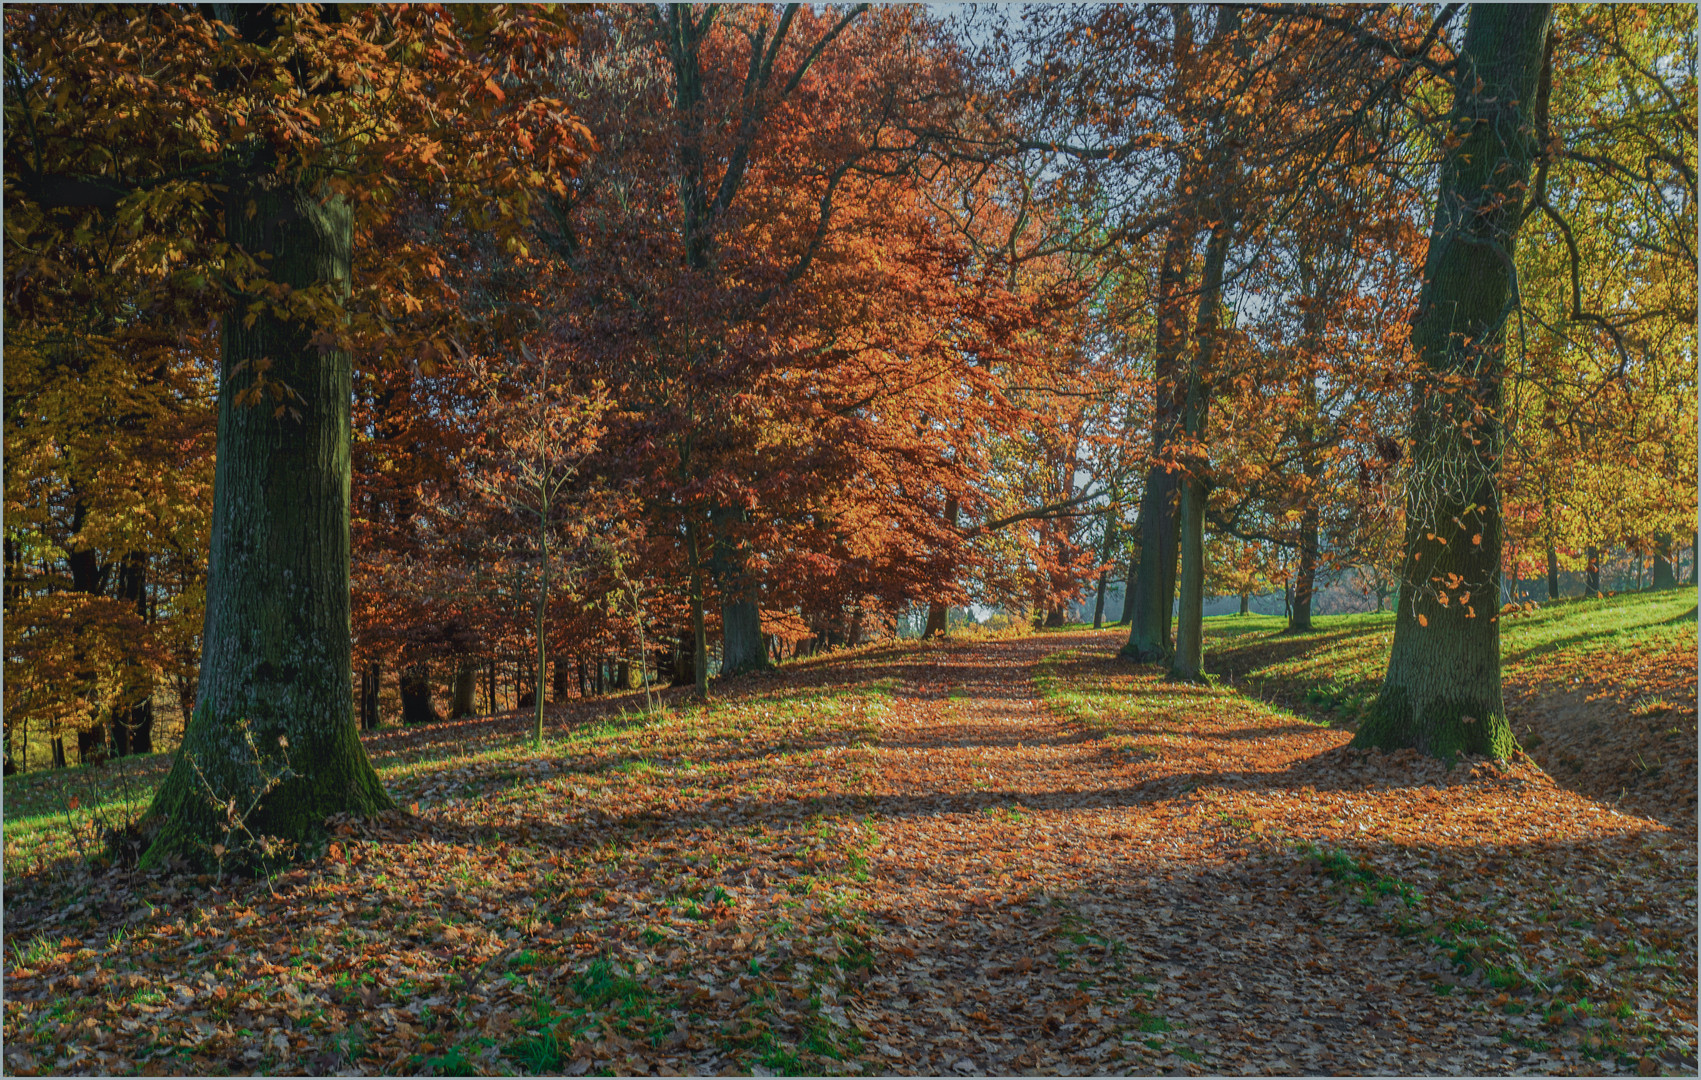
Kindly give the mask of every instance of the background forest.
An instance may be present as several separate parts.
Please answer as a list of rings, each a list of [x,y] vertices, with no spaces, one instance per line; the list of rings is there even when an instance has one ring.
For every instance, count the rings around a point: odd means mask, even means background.
[[[948,605],[1051,626],[1076,616],[1127,624],[1144,547],[1173,552],[1176,476],[1202,479],[1207,596],[1283,595],[1282,613],[1303,630],[1322,582],[1369,611],[1393,606],[1399,580],[1414,387],[1409,339],[1447,129],[1446,87],[1462,24],[1458,9],[1271,8],[1235,15],[1163,7],[1062,11],[613,7],[579,14],[284,9],[276,28],[239,42],[192,9],[24,8],[7,16],[5,685],[7,769],[174,746],[198,698],[223,377],[225,408],[311,425],[275,358],[225,341],[258,319],[297,318],[316,349],[348,353],[352,694],[362,724],[456,716],[758,667],[802,651],[945,628]],[[1515,257],[1516,306],[1501,391],[1502,592],[1498,601],[1671,584],[1695,565],[1694,16],[1686,7],[1557,8],[1535,121],[1535,169]],[[351,249],[341,296],[296,282],[225,220],[243,201],[222,175],[238,159],[336,202]],[[1209,343],[1198,433],[1184,432],[1185,371]]]

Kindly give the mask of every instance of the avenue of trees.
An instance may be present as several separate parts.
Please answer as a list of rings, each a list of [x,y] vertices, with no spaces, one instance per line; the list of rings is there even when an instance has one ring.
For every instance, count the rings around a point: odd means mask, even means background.
[[[1503,755],[1513,747],[1501,696],[1498,629],[1504,582],[1583,570],[1593,592],[1609,551],[1648,553],[1660,588],[1696,535],[1696,10],[1684,5],[1168,5],[950,10],[860,5],[10,7],[5,12],[5,728],[7,768],[150,751],[163,702],[184,718],[181,749],[145,825],[152,858],[199,857],[241,804],[255,833],[311,841],[325,816],[391,805],[359,741],[395,686],[406,723],[524,706],[542,743],[545,702],[665,682],[694,688],[810,650],[890,636],[901,622],[945,634],[951,607],[992,606],[1044,627],[1085,598],[1098,623],[1128,626],[1124,658],[1201,679],[1204,598],[1289,590],[1290,630],[1309,631],[1318,581],[1348,573],[1396,613],[1387,678],[1360,745]]]

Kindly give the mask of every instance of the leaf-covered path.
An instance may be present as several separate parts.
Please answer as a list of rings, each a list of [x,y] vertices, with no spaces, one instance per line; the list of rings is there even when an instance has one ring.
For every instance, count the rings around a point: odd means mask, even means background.
[[[11,1072],[973,1073],[1692,1072],[1694,1067],[1695,837],[1561,789],[1530,762],[1458,764],[1346,751],[1347,733],[1313,724],[1229,686],[1180,686],[1113,658],[1118,635],[1105,631],[857,650],[730,683],[716,704],[642,717],[602,701],[562,710],[544,756],[528,749],[524,716],[380,732],[367,741],[382,776],[411,812],[340,823],[326,856],[263,882],[91,872],[27,846],[50,835],[8,825],[6,1063]]]
[[[1661,827],[1587,803],[1528,767],[1462,766],[1451,774],[1427,761],[1347,757],[1346,734],[1298,722],[1228,691],[1185,688],[1099,659],[1115,647],[1110,634],[1027,638],[935,653],[906,680],[881,730],[874,817],[884,843],[873,873],[895,960],[871,978],[871,1022],[894,1065],[923,1072],[1115,1071],[1196,1066],[1215,1072],[1501,1072],[1530,1067],[1594,1071],[1581,1038],[1616,1021],[1587,1014],[1549,1024],[1538,985],[1563,933],[1580,952],[1618,950],[1644,926],[1681,934],[1693,922],[1693,854]],[[1615,903],[1656,901],[1658,915],[1580,932],[1547,901],[1579,887],[1578,910],[1593,913],[1601,892],[1650,887]],[[1349,862],[1338,849],[1378,852],[1392,875]],[[1295,859],[1289,838],[1324,845],[1324,859]],[[1452,939],[1475,964],[1460,965],[1430,938]],[[1693,1002],[1666,1019],[1675,1032],[1693,1023]],[[1514,994],[1483,987],[1485,969]],[[1500,888],[1541,890],[1526,896],[1494,895]],[[1097,680],[1112,695],[1081,693]],[[1419,898],[1440,883],[1449,895]]]

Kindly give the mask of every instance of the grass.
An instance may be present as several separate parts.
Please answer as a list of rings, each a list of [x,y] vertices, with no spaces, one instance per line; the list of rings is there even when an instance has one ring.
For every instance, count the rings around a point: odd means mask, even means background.
[[[1285,620],[1274,615],[1216,616],[1206,619],[1206,665],[1212,671],[1228,673],[1255,692],[1273,691],[1333,719],[1354,723],[1372,706],[1383,676],[1394,627],[1392,612],[1317,617],[1315,633],[1287,636]],[[1605,650],[1622,653],[1637,648],[1674,646],[1695,643],[1695,593],[1689,588],[1599,598],[1562,600],[1525,613],[1501,617],[1502,670],[1510,678],[1536,674],[1559,661]],[[1660,702],[1650,700],[1648,715],[1658,715]]]

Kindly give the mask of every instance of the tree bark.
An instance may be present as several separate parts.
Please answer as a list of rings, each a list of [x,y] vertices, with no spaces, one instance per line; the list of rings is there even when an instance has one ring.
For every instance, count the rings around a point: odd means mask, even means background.
[[[320,338],[327,328],[279,319],[267,308],[249,325],[248,303],[233,300],[223,321],[211,545],[198,702],[173,767],[154,799],[150,816],[160,826],[142,862],[153,866],[176,854],[204,864],[211,845],[229,839],[229,817],[214,808],[231,798],[244,807],[280,769],[288,770],[243,823],[249,831],[290,841],[317,842],[327,816],[340,812],[368,814],[392,806],[360,743],[352,712],[349,576],[349,528],[351,355]],[[298,290],[315,289],[346,302],[351,278],[352,214],[347,201],[312,182],[278,183],[270,170],[254,170],[266,179],[230,178],[224,205],[226,235],[233,245],[265,260],[272,281]],[[274,395],[256,382],[263,359],[268,387],[288,387],[288,396]]]
[[[700,700],[707,700],[708,662],[702,564],[700,558],[699,528],[694,519],[687,523],[686,532],[689,567],[689,596],[692,618],[692,646],[691,669],[695,696]]]
[[[1203,533],[1204,512],[1209,490],[1207,475],[1208,457],[1205,449],[1224,271],[1234,229],[1233,216],[1225,205],[1219,210],[1206,248],[1196,325],[1195,359],[1189,368],[1182,422],[1183,432],[1189,441],[1188,458],[1182,481],[1181,560],[1181,590],[1175,649],[1170,671],[1171,678],[1195,682],[1203,679],[1202,613],[1205,571]],[[1238,30],[1238,8],[1222,15],[1224,24]]]
[[[732,531],[744,516],[741,511],[725,509],[711,513],[717,532],[714,548],[714,570],[722,598],[722,660],[721,675],[725,677],[768,667],[755,584],[749,580],[747,569],[748,557],[743,543]]]
[[[379,707],[379,696],[381,685],[381,663],[374,659],[361,672],[360,717],[360,725],[363,730],[377,730],[380,724]]]
[[[1131,625],[1133,618],[1135,587],[1141,547],[1137,546],[1130,553],[1125,582],[1122,611],[1117,621],[1117,625]]]
[[[1239,616],[1246,616],[1250,614],[1250,593],[1242,592],[1239,597]]]
[[[402,718],[404,725],[433,724],[443,720],[433,706],[429,666],[423,663],[415,663],[403,671],[400,683],[400,694],[402,706]]]
[[[154,718],[152,677],[148,676],[145,681],[131,688],[128,694],[128,703],[113,711],[109,744],[113,757],[151,753],[153,749],[152,736]],[[147,602],[147,577],[148,557],[144,551],[132,551],[120,567],[118,583],[120,598],[135,604],[138,615],[146,622],[150,621]]]
[[[1410,430],[1412,477],[1408,487],[1402,582],[1387,673],[1375,708],[1352,741],[1356,747],[1409,748],[1449,760],[1459,750],[1505,758],[1516,746],[1506,716],[1501,681],[1499,627],[1494,605],[1500,594],[1501,521],[1497,465],[1504,435],[1499,423],[1503,368],[1502,341],[1512,288],[1511,270],[1525,187],[1536,147],[1530,114],[1547,52],[1549,5],[1472,5],[1459,59],[1451,129],[1461,137],[1443,161],[1422,297],[1412,330],[1413,348],[1435,381],[1417,388]]]
[[[1120,653],[1125,658],[1143,662],[1158,662],[1171,652],[1171,624],[1175,595],[1179,478],[1164,460],[1179,416],[1179,403],[1176,390],[1179,360],[1186,336],[1185,299],[1186,267],[1196,229],[1190,214],[1178,209],[1170,225],[1160,265],[1156,348],[1154,358],[1154,388],[1153,463],[1148,471],[1139,518],[1140,545],[1138,569],[1133,588],[1133,606],[1129,640]]]
[[[1586,548],[1585,554],[1586,560],[1584,596],[1589,597],[1598,597],[1602,596],[1598,548],[1591,546]]]
[[[929,604],[927,620],[923,636],[929,638],[947,636],[949,632],[948,615],[948,605],[942,601],[934,601]],[[945,523],[953,528],[957,527],[960,507],[958,496],[954,495],[947,495],[944,506]]]
[[[1559,599],[1559,566],[1557,552],[1554,546],[1550,543],[1546,548],[1547,593],[1550,601]]]
[[[477,686],[478,666],[476,661],[470,658],[463,658],[456,667],[452,691],[449,718],[458,719],[473,716],[476,711],[475,698]]]
[[[1669,535],[1661,534],[1655,537],[1655,544],[1652,583],[1653,590],[1672,589],[1678,585],[1671,556],[1671,539]]]
[[[1093,628],[1097,630],[1102,628],[1109,569],[1108,564],[1113,551],[1117,532],[1118,518],[1118,509],[1114,502],[1106,511],[1103,542],[1101,550],[1101,563],[1107,564],[1102,567],[1098,577],[1093,622]]]
[[[1298,564],[1295,577],[1288,628],[1288,632],[1309,632],[1313,630],[1312,610],[1319,549],[1319,512],[1315,505],[1308,504],[1302,513]]]

